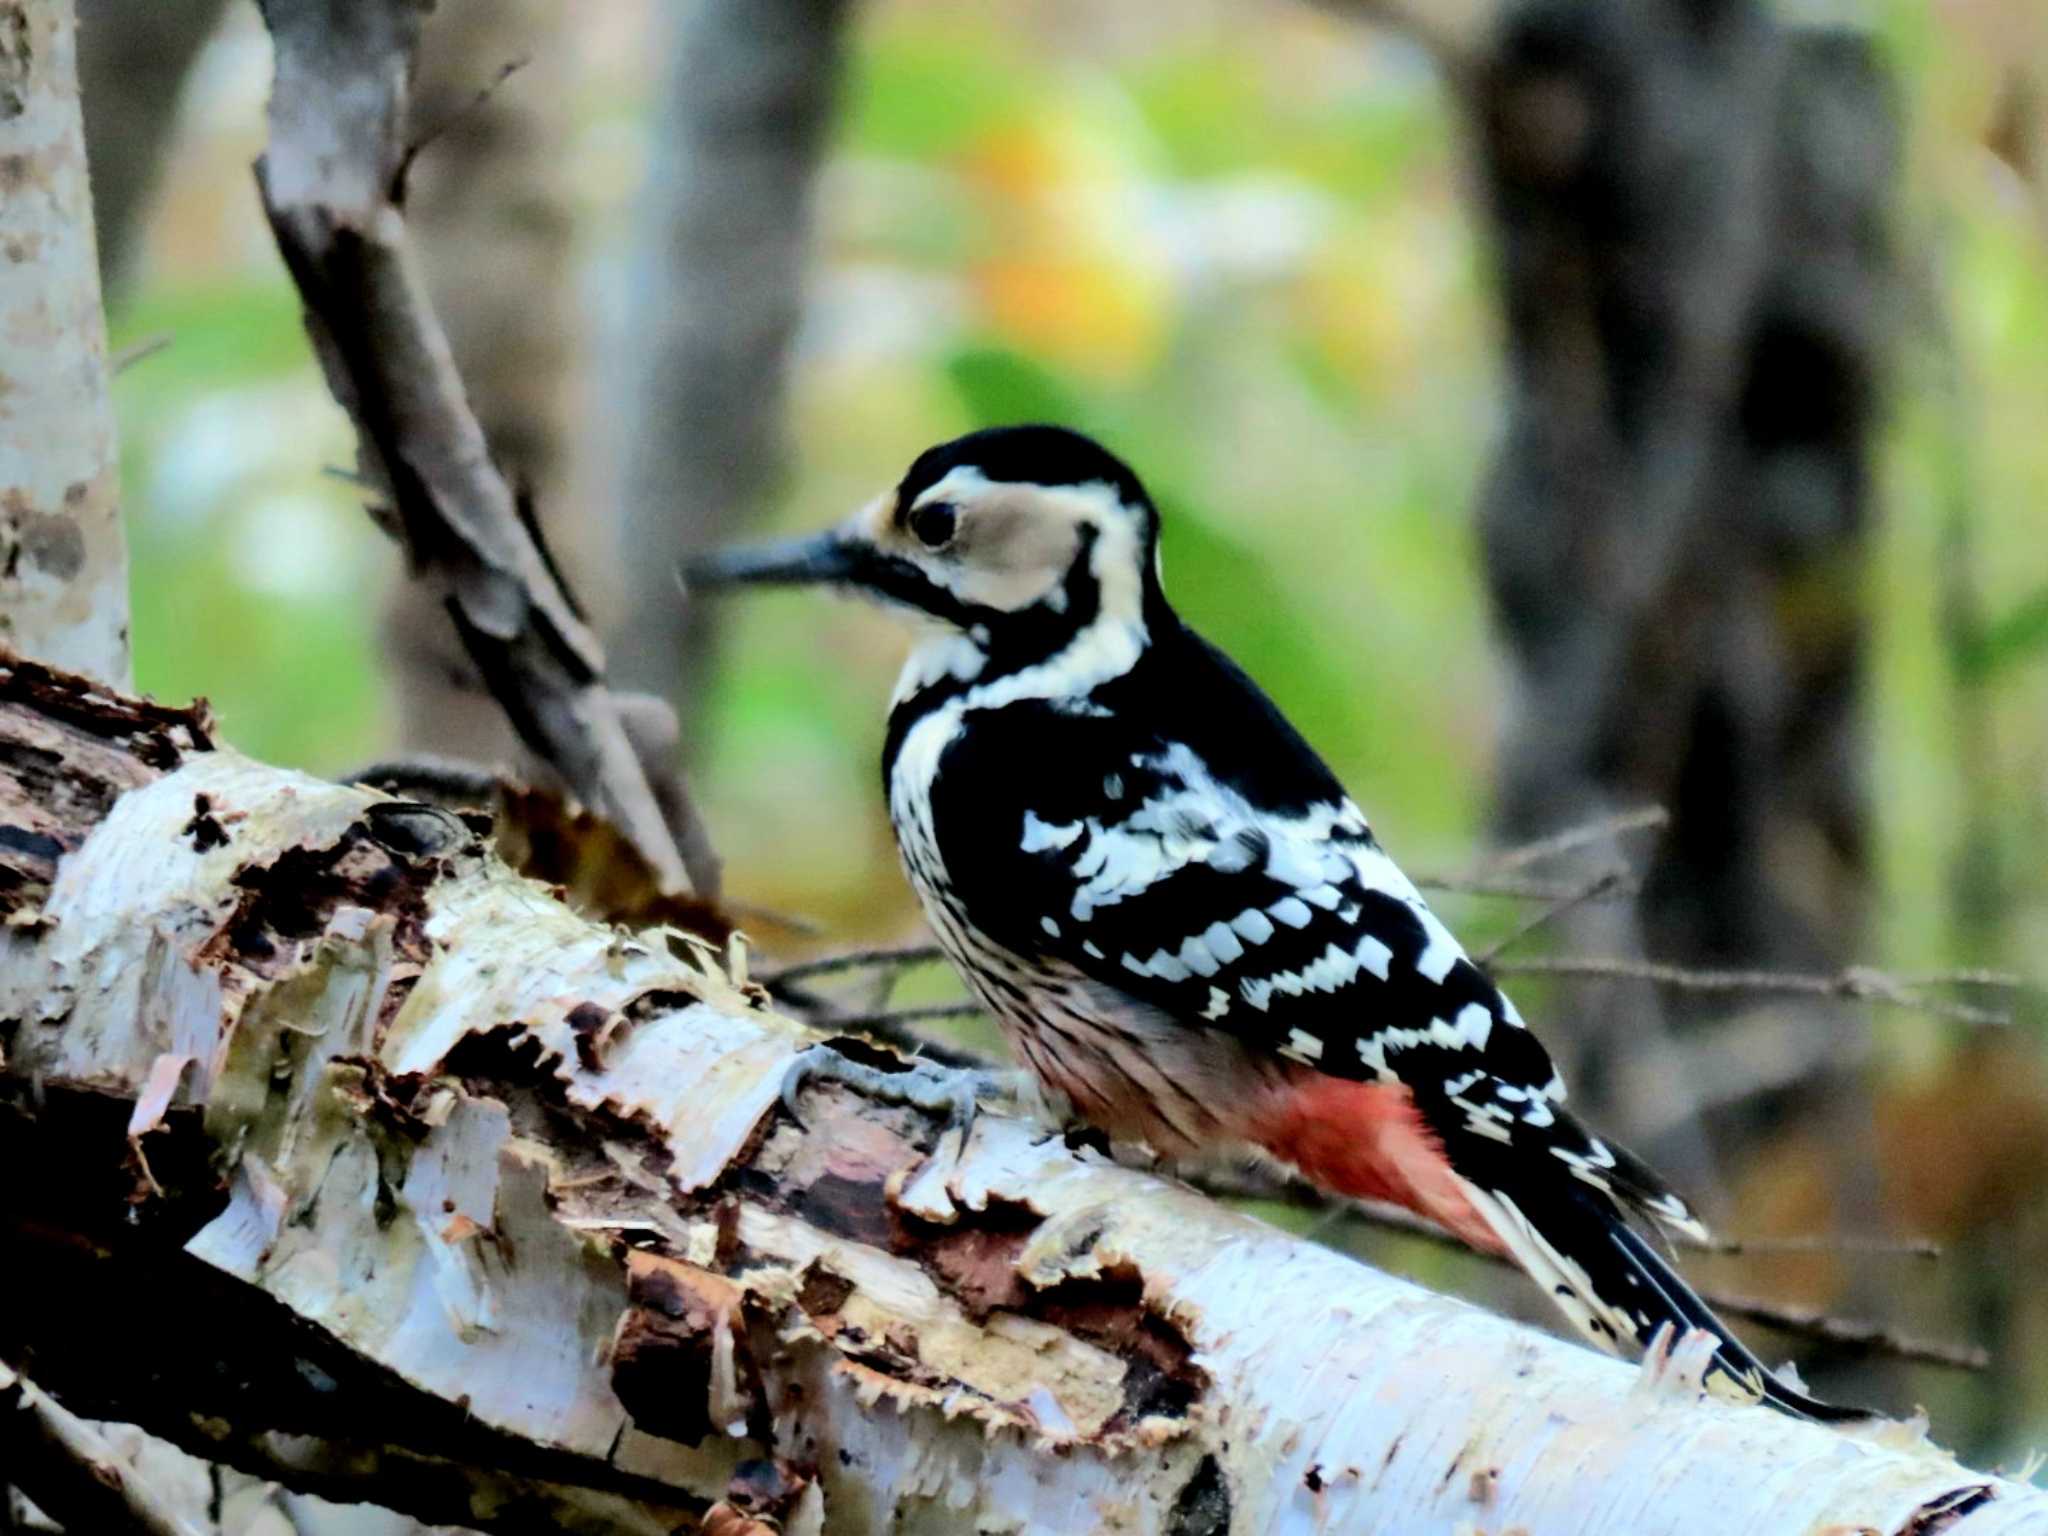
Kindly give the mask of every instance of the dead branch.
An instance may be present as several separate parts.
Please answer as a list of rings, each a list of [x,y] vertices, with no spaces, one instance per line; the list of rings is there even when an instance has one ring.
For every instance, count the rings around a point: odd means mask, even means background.
[[[268,147],[257,168],[258,185],[279,250],[304,302],[307,327],[332,390],[357,425],[363,477],[387,498],[417,575],[438,587],[473,662],[521,738],[585,804],[617,825],[671,890],[715,896],[718,865],[680,783],[667,784],[669,812],[632,740],[622,701],[606,687],[604,656],[493,463],[417,271],[400,206],[408,147],[403,138],[411,66],[426,8],[411,0],[264,0],[277,61]]]
[[[1689,991],[1821,997],[1882,1003],[1966,1024],[1989,1027],[2010,1025],[2011,1014],[1926,994],[1926,987],[1948,985],[2037,994],[2043,984],[2008,972],[1980,969],[1895,975],[1863,965],[1825,974],[1743,969],[1692,968],[1665,962],[1610,957],[1556,956],[1512,960],[1488,959],[1480,962],[1489,973],[1639,981]],[[944,958],[935,945],[913,945],[855,951],[771,971],[761,979],[772,990],[804,980],[855,969],[907,967]],[[972,1016],[982,1010],[965,1003],[906,1010],[883,1010],[855,1016],[864,1028],[893,1028],[942,1018]],[[1575,903],[1608,886],[1609,875],[1571,889],[1566,902]],[[1547,918],[1562,909],[1555,906],[1538,915]]]
[[[1625,870],[1610,868],[1595,875],[1550,901],[1508,933],[1474,955],[1474,961],[1482,970],[1491,967],[1503,953],[1570,911],[1620,888],[1629,879]]]
[[[1295,1529],[1312,1506],[1332,1528],[1443,1529],[1475,1519],[1540,1535],[1718,1528],[1743,1521],[1898,1531],[1970,1497],[1950,1536],[2015,1527],[2048,1496],[1969,1472],[1893,1428],[1857,1438],[1702,1396],[1696,1340],[1638,1371],[1400,1282],[991,1111],[963,1149],[938,1150],[924,1116],[826,1087],[808,1095],[801,1129],[778,1108],[783,1074],[812,1036],[758,1007],[709,950],[590,924],[497,862],[460,817],[205,750],[196,718],[134,705],[39,668],[0,664],[0,764],[39,764],[37,774],[0,774],[0,845],[15,859],[0,886],[0,1165],[38,1173],[0,1183],[0,1239],[19,1298],[0,1314],[0,1355],[34,1352],[39,1380],[78,1413],[129,1419],[201,1453],[322,1491],[492,1531],[668,1531],[715,1508],[797,1534],[889,1526],[941,1507],[952,1529],[1000,1520],[1026,1536],[1068,1536],[1078,1510],[1127,1509],[1133,1530],[1189,1530],[1188,1509],[1239,1535]],[[1484,1498],[1459,1450],[1485,1443]],[[1674,1465],[1714,1497],[1678,1491]]]
[[[772,990],[777,987],[862,969],[898,969],[944,960],[944,953],[935,943],[869,947],[786,965],[763,974],[758,979]]]
[[[1662,829],[1669,825],[1670,815],[1662,806],[1646,806],[1613,813],[1570,826],[1550,835],[1506,850],[1484,861],[1475,874],[1496,876],[1521,870],[1533,864],[1550,860],[1593,844],[1604,843],[1631,832]]]
[[[0,1466],[28,1498],[67,1532],[107,1533],[111,1536],[197,1536],[95,1430],[0,1361]]]
[[[2010,1025],[2011,1014],[1927,995],[1923,987],[1940,984],[1963,984],[2019,991],[2037,991],[2040,984],[1997,972],[1926,973],[1911,983],[1870,967],[1855,966],[1824,975],[1766,970],[1693,968],[1664,962],[1613,957],[1563,956],[1496,962],[1487,968],[1497,975],[1545,975],[1595,979],[1638,980],[1673,989],[1697,992],[1821,997],[1877,1002],[1966,1024],[1989,1027]]]
[[[1874,1323],[1832,1315],[1823,1309],[1716,1292],[1711,1302],[1723,1315],[1747,1319],[1791,1336],[1825,1342],[1843,1350],[1877,1355],[1957,1370],[1980,1371],[1988,1368],[1991,1359],[1983,1347],[1948,1344],[1901,1334]]]

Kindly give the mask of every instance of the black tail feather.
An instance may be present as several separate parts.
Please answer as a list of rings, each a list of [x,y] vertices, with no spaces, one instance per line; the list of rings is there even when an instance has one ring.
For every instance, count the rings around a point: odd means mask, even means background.
[[[1623,1262],[1637,1276],[1641,1287],[1662,1302],[1667,1314],[1662,1320],[1677,1330],[1698,1329],[1710,1333],[1719,1341],[1714,1360],[1721,1371],[1769,1404],[1791,1414],[1826,1423],[1865,1421],[1876,1416],[1871,1410],[1827,1404],[1790,1385],[1760,1361],[1635,1230],[1617,1217],[1610,1226],[1611,1239]],[[1638,1329],[1637,1346],[1647,1347],[1656,1330],[1655,1322],[1647,1331]]]
[[[1838,1407],[1818,1401],[1769,1371],[1634,1228],[1613,1200],[1583,1182],[1543,1170],[1540,1184],[1526,1165],[1497,1157],[1486,1172],[1509,1177],[1466,1182],[1475,1203],[1515,1258],[1591,1341],[1610,1352],[1646,1349],[1662,1326],[1678,1334],[1702,1329],[1719,1341],[1707,1377],[1721,1376],[1741,1395],[1757,1397],[1786,1413],[1822,1422],[1850,1422],[1874,1417],[1868,1410]]]

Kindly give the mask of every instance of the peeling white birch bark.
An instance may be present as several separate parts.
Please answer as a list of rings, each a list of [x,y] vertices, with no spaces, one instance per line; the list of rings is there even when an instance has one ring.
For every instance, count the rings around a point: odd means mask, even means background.
[[[2048,1532],[2048,1494],[1963,1469],[1910,1426],[1843,1433],[1703,1396],[1696,1348],[1642,1372],[1382,1274],[999,1115],[985,1115],[956,1163],[928,1156],[924,1120],[829,1088],[810,1095],[802,1131],[777,1108],[777,1081],[807,1033],[761,1009],[715,955],[679,940],[594,926],[497,863],[455,817],[263,767],[228,751],[186,751],[173,771],[125,792],[4,931],[0,993],[8,1076],[38,1084],[45,1125],[79,1086],[128,1102],[142,1153],[197,1136],[232,1181],[227,1204],[189,1238],[188,1252],[244,1289],[248,1329],[288,1312],[340,1363],[371,1363],[406,1401],[462,1404],[464,1425],[497,1435],[508,1464],[475,1470],[463,1524],[542,1529],[492,1478],[547,1488],[547,1528],[659,1531],[729,1495],[747,1457],[777,1457],[788,1532],[1472,1533],[1577,1536],[1819,1531],[1958,1536]],[[316,1460],[327,1498],[355,1456],[365,1497],[408,1507],[401,1467],[461,1451],[373,1421]],[[274,1428],[252,1402],[244,1424],[151,1423],[187,1443],[248,1446]],[[288,1479],[297,1443],[270,1434],[264,1452]]]

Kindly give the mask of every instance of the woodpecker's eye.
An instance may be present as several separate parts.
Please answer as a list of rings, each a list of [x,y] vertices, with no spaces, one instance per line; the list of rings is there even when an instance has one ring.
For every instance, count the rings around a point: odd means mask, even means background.
[[[956,528],[957,516],[955,506],[944,502],[932,502],[913,508],[908,516],[908,524],[911,531],[926,547],[935,548],[942,546],[952,538]]]

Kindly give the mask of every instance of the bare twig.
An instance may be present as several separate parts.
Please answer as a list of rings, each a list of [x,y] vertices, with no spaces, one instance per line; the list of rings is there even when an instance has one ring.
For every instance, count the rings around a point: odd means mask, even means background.
[[[110,360],[110,371],[117,376],[143,361],[166,350],[172,345],[174,338],[172,333],[164,332],[140,339],[117,350]]]
[[[897,1029],[924,1023],[981,1016],[986,1011],[978,1002],[962,1001],[913,1006],[897,1009],[835,1015],[829,1020],[836,1028],[875,1031]]]
[[[1789,1254],[1858,1255],[1931,1261],[1939,1260],[1944,1252],[1939,1244],[1928,1239],[1898,1239],[1839,1236],[1778,1237],[1738,1239],[1713,1238],[1705,1242],[1681,1237],[1678,1244],[1693,1250],[1723,1256],[1756,1256]]]
[[[1980,1371],[1989,1367],[1989,1354],[1983,1347],[1942,1343],[1900,1334],[1875,1323],[1831,1315],[1823,1309],[1703,1290],[1702,1297],[1723,1314],[1746,1319],[1779,1332],[1826,1344],[1844,1352],[1880,1354],[1901,1360],[1959,1370]]]
[[[460,105],[409,143],[402,153],[395,175],[396,200],[401,201],[413,165],[422,153],[458,125],[479,113],[510,78],[531,63],[531,57],[521,56],[504,62],[487,82],[476,90],[468,101]]]
[[[1483,949],[1474,957],[1475,963],[1483,969],[1489,966],[1504,952],[1565,913],[1620,887],[1627,880],[1627,871],[1611,867],[1552,900],[1503,937]]]
[[[781,985],[805,981],[854,970],[878,968],[905,968],[942,959],[945,953],[935,944],[924,943],[915,945],[869,947],[788,965],[756,978],[772,990]]]
[[[669,890],[716,895],[717,863],[679,785],[668,816],[628,731],[623,704],[606,686],[604,655],[520,517],[515,494],[494,465],[415,265],[400,208],[408,80],[425,9],[407,0],[369,0],[342,9],[320,0],[264,0],[277,61],[268,147],[258,166],[258,187],[281,254],[305,304],[307,326],[331,388],[357,424],[363,476],[388,498],[417,573],[439,588],[469,655],[520,736],[590,809],[612,820]]]
[[[1944,970],[1893,973],[1894,979],[1907,986],[1963,986],[2026,991],[2042,989],[2043,983],[2014,972],[1980,967],[1966,967]]]
[[[1416,886],[1424,890],[1524,900],[1551,901],[1577,899],[1583,889],[1580,882],[1521,876],[1490,877],[1469,875],[1431,873],[1412,877]],[[1589,899],[1596,901],[1628,900],[1639,894],[1639,886],[1633,877],[1625,877],[1610,888]]]
[[[1635,980],[1692,992],[1812,996],[1876,1002],[1927,1013],[1959,1023],[1989,1027],[2010,1025],[2011,1014],[1926,995],[1920,988],[1953,978],[1932,977],[1912,984],[1869,967],[1849,967],[1835,973],[1819,974],[1737,969],[1725,970],[1696,969],[1664,962],[1613,957],[1563,956],[1500,962],[1489,967],[1494,974],[1550,975],[1600,979]],[[1972,971],[1966,984],[2030,989],[2034,984],[1993,973]]]
[[[0,1361],[0,1461],[10,1481],[67,1532],[105,1532],[112,1536],[198,1536],[96,1431]]]
[[[1474,873],[1480,876],[1492,876],[1517,871],[1594,843],[1605,841],[1630,832],[1659,829],[1669,825],[1669,814],[1662,806],[1648,806],[1615,813],[1564,829],[1554,834],[1504,851],[1486,860]]]

